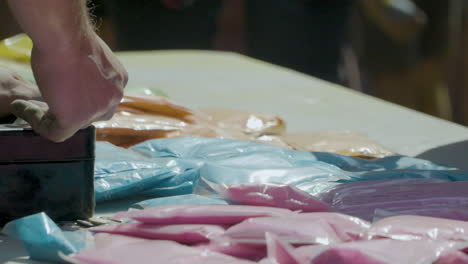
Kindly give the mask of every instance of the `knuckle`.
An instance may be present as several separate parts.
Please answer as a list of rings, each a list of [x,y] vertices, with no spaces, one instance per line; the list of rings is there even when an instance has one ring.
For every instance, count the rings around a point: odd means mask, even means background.
[[[37,109],[30,106],[26,107],[23,111],[24,114],[28,116],[30,116],[35,115],[38,111]]]
[[[123,87],[125,87],[127,85],[129,78],[128,72],[125,70],[123,70],[122,75],[123,83]]]

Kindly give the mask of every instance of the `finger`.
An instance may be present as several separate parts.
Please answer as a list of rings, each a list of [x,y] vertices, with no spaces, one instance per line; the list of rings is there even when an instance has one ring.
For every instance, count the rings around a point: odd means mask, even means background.
[[[35,105],[45,110],[43,111],[46,112],[49,110],[48,104],[43,101],[33,100],[32,100],[28,100],[30,103]]]
[[[39,129],[41,121],[43,118],[47,110],[47,106],[37,104],[30,101],[22,100],[16,100],[11,103],[11,108],[14,115],[26,121],[30,125],[32,129],[39,133]]]
[[[57,142],[63,142],[74,134],[78,129],[68,125],[64,126],[60,124],[56,117],[48,110],[43,117],[38,127],[37,128],[36,132],[52,141]]]
[[[60,128],[55,118],[48,110],[48,106],[43,102],[35,101],[15,100],[12,104],[13,113],[18,117],[26,121],[36,133],[52,141],[57,142],[61,142],[73,135],[73,131],[70,131]]]
[[[80,125],[78,124],[73,125],[69,124],[63,124],[63,122],[59,122],[55,116],[48,110],[43,117],[36,131],[41,135],[47,138],[52,141],[57,142],[62,142],[66,140],[72,136],[80,129]]]

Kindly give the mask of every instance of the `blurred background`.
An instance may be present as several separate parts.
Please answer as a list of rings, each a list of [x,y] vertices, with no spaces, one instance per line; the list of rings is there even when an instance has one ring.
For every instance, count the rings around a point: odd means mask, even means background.
[[[89,5],[100,35],[114,50],[123,51],[173,49],[198,49],[232,51],[286,67],[378,97],[428,114],[468,125],[468,0],[462,0],[238,0],[92,0]],[[6,38],[20,32],[3,0],[0,2],[0,38]]]

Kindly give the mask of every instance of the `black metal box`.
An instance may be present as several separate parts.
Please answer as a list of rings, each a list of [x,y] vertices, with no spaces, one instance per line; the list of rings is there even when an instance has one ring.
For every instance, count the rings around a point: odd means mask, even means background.
[[[62,143],[54,143],[38,135],[31,130],[8,125],[0,125],[0,226],[11,220],[21,217],[44,211],[53,219],[58,221],[67,220],[86,219],[92,216],[94,211],[94,170],[95,130],[92,126],[77,132],[74,136]]]

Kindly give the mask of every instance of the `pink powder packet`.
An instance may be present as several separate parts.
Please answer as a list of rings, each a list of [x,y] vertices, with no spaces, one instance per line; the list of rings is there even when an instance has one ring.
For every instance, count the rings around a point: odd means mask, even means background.
[[[268,259],[271,264],[300,264],[300,261],[295,257],[293,252],[294,248],[290,245],[282,241],[276,236],[267,232],[266,237],[268,253]],[[266,261],[263,263],[267,263]]]
[[[224,233],[224,228],[214,225],[157,225],[137,223],[125,223],[123,224],[101,226],[91,229],[91,231],[99,233],[105,233],[116,234],[148,239],[169,240],[189,244],[205,242],[210,241],[210,236],[218,236]]]
[[[439,257],[466,248],[468,243],[444,241],[421,240],[417,241],[402,241],[386,239],[350,242],[326,246],[306,246],[298,248],[294,251],[294,255],[301,263],[324,264],[396,264],[431,264],[439,259]]]
[[[385,210],[376,209],[373,214],[373,221],[377,221],[384,218],[393,216],[406,215],[415,215],[432,217],[449,219],[463,221],[468,221],[468,206],[444,206],[442,205],[431,208],[426,206],[424,207],[419,206],[412,208],[393,208]]]
[[[306,218],[286,217],[263,217],[248,219],[241,223],[233,226],[227,229],[223,236],[228,238],[233,241],[248,243],[265,243],[265,236],[267,232],[273,234],[283,241],[295,244],[330,244],[337,243],[342,241],[335,231],[326,221],[320,220],[310,220]]]
[[[342,214],[336,213],[307,213],[299,214],[292,216],[292,217],[309,221],[323,221],[327,223],[335,232],[338,237],[343,241],[349,241],[360,240],[365,239],[365,235],[370,227],[370,223],[361,219],[354,217]]]
[[[434,264],[468,264],[468,255],[465,253],[461,251],[456,251],[449,253],[440,257]]]
[[[278,216],[284,216],[294,214],[290,210],[278,208],[254,206],[230,205],[175,205],[173,206],[164,206],[147,208],[143,210],[133,210],[128,212],[120,213],[115,216],[117,218],[130,218],[143,223],[164,225],[177,224],[204,224],[227,225],[236,224],[246,219],[255,217]]]
[[[111,234],[103,233],[98,233],[94,235],[94,247],[97,249],[105,248],[108,247],[119,246],[131,243],[139,242],[148,241],[147,239],[133,237],[120,235]]]
[[[203,250],[181,245],[171,241],[153,240],[122,244],[116,243],[115,246],[98,249],[86,250],[65,259],[73,263],[92,264],[152,264],[156,263],[173,264],[253,264],[254,262],[238,259],[225,255],[214,252]]]
[[[238,243],[230,241],[214,241],[207,244],[200,244],[194,247],[201,249],[203,249],[220,253],[238,258],[250,260],[254,261],[258,261],[262,259],[266,256],[266,246],[262,244],[258,245],[254,245],[245,243]]]
[[[219,185],[214,188],[222,198],[238,204],[260,206],[266,206],[290,209],[291,211],[312,212],[323,212],[332,211],[329,205],[322,202],[313,196],[293,186],[287,185],[268,183],[245,183],[247,184],[226,185],[228,186]]]
[[[419,240],[423,239],[440,240],[463,241],[468,241],[468,222],[438,218],[419,216],[395,216],[393,217],[385,218],[373,223],[368,232],[369,239],[382,237],[401,240]]]

